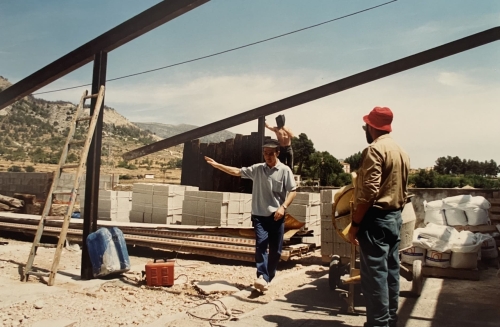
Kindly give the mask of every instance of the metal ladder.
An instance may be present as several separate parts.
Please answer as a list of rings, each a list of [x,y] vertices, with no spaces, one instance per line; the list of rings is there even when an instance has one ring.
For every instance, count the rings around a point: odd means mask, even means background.
[[[50,287],[54,284],[63,248],[65,243],[70,221],[74,206],[80,182],[84,172],[90,146],[103,100],[104,96],[105,87],[102,86],[97,94],[88,95],[88,91],[84,91],[72,121],[66,142],[62,151],[59,163],[58,168],[54,174],[54,178],[50,189],[48,193],[41,217],[24,272],[23,278],[26,282],[30,275],[41,277],[49,277],[48,284]],[[57,245],[44,243],[40,243],[46,223],[50,219],[48,216],[51,211],[54,194],[62,194],[70,196],[68,207],[62,225]],[[50,272],[37,271],[32,268],[38,247],[52,248],[56,248]],[[56,191],[60,180],[61,174],[64,169],[73,169],[77,168],[74,179],[73,188],[69,191]],[[80,153],[79,164],[66,164],[70,147],[77,145],[83,146]],[[77,127],[79,122],[88,122],[88,130],[85,140],[74,140]],[[83,116],[85,101],[92,98],[96,98],[95,106],[92,116]]]

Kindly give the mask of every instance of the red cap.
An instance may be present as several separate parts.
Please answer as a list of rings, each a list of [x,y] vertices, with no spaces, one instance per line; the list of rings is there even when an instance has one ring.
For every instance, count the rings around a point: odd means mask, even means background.
[[[390,132],[392,131],[391,125],[393,118],[393,114],[391,110],[387,107],[376,107],[368,114],[363,117],[364,122],[369,125],[376,129],[385,131]]]

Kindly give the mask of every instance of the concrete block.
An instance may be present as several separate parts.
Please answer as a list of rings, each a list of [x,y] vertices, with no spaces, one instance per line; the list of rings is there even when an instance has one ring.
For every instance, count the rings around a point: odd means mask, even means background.
[[[165,215],[157,214],[153,213],[152,215],[151,213],[151,220],[153,224],[167,224],[167,216]]]
[[[153,192],[154,184],[150,183],[134,183],[132,189],[134,194],[135,193],[152,194]]]
[[[205,202],[205,216],[212,214],[224,214],[227,216],[228,209],[228,205],[227,203],[215,202]]]
[[[174,196],[184,196],[185,188],[185,186],[176,185],[168,184],[154,184],[153,190],[153,194],[155,195]]]
[[[144,223],[152,223],[152,214],[150,213],[144,213]]]
[[[293,203],[294,204],[303,204],[301,205],[308,204],[319,204],[320,202],[320,193],[299,192],[298,191]]]
[[[188,191],[186,190],[184,194],[184,199],[187,200],[197,201],[201,200],[205,201],[206,197],[206,192],[202,191]]]
[[[322,216],[325,215],[332,215],[332,203],[321,203],[320,208],[320,213]]]
[[[183,200],[182,209],[182,213],[193,214],[198,214],[198,205],[199,201],[197,200],[185,200],[187,199]]]
[[[295,204],[295,200],[287,209],[287,213],[297,219],[296,216],[307,217],[310,215],[310,209],[311,207],[309,205]]]
[[[229,192],[207,192],[206,195],[206,201],[208,202],[212,202],[227,203],[229,200]]]
[[[144,212],[142,211],[130,211],[129,218],[130,222],[134,222],[143,223],[144,221]]]
[[[182,205],[183,197],[179,196],[168,196],[161,194],[162,195],[153,194],[152,202],[153,206],[158,207],[173,208],[171,209],[178,208],[182,208]]]
[[[153,196],[152,194],[136,193],[134,192],[132,196],[132,202],[138,203],[146,205],[147,204],[152,204],[153,200]]]

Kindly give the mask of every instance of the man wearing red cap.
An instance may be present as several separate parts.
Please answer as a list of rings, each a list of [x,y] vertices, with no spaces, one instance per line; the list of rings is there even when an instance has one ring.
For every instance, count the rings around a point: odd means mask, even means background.
[[[364,327],[397,327],[397,313],[399,297],[399,256],[400,230],[402,223],[401,212],[407,196],[407,183],[410,164],[408,155],[390,136],[393,113],[388,107],[375,107],[368,115],[364,116],[366,138],[369,145],[362,153],[362,162],[358,172],[355,188],[352,221],[348,236],[351,242],[360,246],[361,276],[361,287],[366,303],[366,311],[367,321]]]

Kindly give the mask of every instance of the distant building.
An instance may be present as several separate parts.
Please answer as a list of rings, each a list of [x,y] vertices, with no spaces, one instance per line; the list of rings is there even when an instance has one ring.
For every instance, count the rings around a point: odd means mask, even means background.
[[[342,166],[343,171],[348,174],[350,174],[351,170],[350,169],[350,164],[342,161],[339,161]]]

